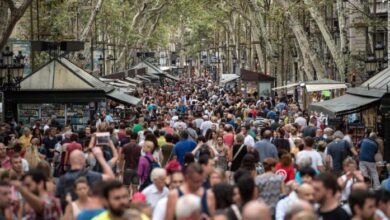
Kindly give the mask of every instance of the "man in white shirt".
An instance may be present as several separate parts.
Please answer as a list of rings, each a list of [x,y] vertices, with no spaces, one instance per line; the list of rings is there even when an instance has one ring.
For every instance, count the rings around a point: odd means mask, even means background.
[[[167,174],[164,168],[156,168],[152,170],[151,175],[150,177],[153,183],[142,191],[142,192],[145,196],[148,204],[150,205],[152,209],[154,209],[160,199],[166,198],[169,192],[168,188],[165,185],[165,181]]]
[[[209,128],[210,130],[213,124],[209,119],[209,116],[208,115],[204,115],[203,118],[204,121],[202,123],[200,127],[201,132],[202,130],[202,135],[205,136],[206,136],[206,133]]]
[[[314,139],[311,137],[309,136],[304,138],[304,142],[305,146],[304,145],[304,150],[298,152],[297,157],[297,164],[299,164],[302,159],[307,157],[311,158],[311,167],[316,170],[318,170],[321,172],[325,171],[324,170],[324,165],[321,156],[317,151],[312,148],[314,144]]]
[[[241,134],[245,137],[244,142],[244,146],[245,144],[248,148],[249,147],[253,148],[255,146],[255,142],[253,137],[248,133],[248,131],[250,128],[249,124],[248,126],[242,126],[241,129]]]
[[[164,199],[159,200],[157,204],[154,209],[153,214],[153,220],[164,220],[165,218],[166,210],[167,206],[167,202],[168,198],[166,197],[162,198]],[[175,172],[171,175],[170,190],[176,190],[184,181],[184,176],[182,172],[178,171],[176,172]]]
[[[307,127],[307,121],[303,116],[302,112],[300,112],[299,111],[298,116],[294,121],[294,123],[298,123],[296,124],[300,125],[301,130],[302,129],[306,127]]]

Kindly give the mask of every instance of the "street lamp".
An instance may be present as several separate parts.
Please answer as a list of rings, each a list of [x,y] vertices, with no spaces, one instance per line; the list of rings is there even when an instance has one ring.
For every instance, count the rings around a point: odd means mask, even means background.
[[[365,62],[366,66],[366,71],[368,75],[368,77],[371,77],[376,71],[376,63],[377,65],[375,57],[373,55],[369,55],[366,60]]]
[[[379,70],[382,70],[382,64],[384,56],[384,47],[383,43],[379,42],[375,45],[375,56],[377,60],[379,68]]]
[[[14,53],[11,51],[9,46],[7,46],[3,52],[0,54],[2,54],[2,58],[0,60],[0,91],[16,91],[20,90],[20,82],[21,82],[23,78],[24,66],[25,66],[24,61],[25,57],[20,50],[17,55],[17,56],[14,57]]]
[[[101,76],[104,75],[103,72],[103,67],[104,59],[102,55],[100,55],[100,57],[98,59],[99,66],[100,70],[100,74]]]

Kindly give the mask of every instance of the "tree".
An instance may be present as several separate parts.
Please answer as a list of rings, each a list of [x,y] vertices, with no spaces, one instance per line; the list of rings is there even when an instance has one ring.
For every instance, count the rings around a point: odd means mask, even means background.
[[[13,30],[16,24],[20,19],[23,15],[26,10],[32,2],[32,0],[22,0],[18,7],[17,4],[14,0],[0,0],[0,49],[2,49],[5,45]]]

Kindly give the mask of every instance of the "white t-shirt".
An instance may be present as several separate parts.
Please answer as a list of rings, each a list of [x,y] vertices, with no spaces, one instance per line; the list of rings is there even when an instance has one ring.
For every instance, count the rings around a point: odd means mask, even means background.
[[[311,167],[316,170],[318,170],[318,166],[323,166],[323,164],[321,156],[317,151],[313,150],[305,150],[298,152],[297,157],[297,164],[300,164],[300,162],[303,158],[310,157],[311,159]]]
[[[294,123],[296,123],[300,125],[302,129],[306,127],[307,127],[307,121],[306,119],[302,117],[299,117],[295,119]]]
[[[247,146],[253,147],[255,146],[255,142],[253,137],[252,136],[248,134],[248,136],[247,134],[244,140],[244,144]]]

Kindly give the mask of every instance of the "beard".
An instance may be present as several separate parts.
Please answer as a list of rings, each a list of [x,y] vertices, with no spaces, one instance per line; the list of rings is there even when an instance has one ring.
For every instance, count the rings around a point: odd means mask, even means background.
[[[125,211],[128,207],[126,205],[122,205],[118,208],[115,208],[110,205],[109,204],[108,208],[111,214],[116,217],[121,217],[124,213]]]

